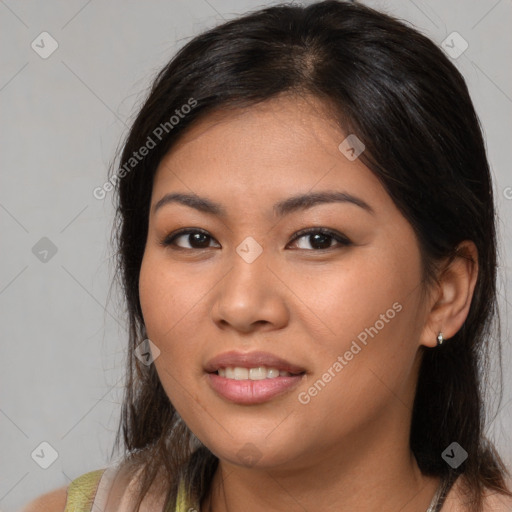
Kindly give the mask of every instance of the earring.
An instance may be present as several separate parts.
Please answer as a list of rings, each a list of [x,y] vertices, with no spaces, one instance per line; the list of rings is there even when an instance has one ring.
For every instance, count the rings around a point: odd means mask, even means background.
[[[443,343],[444,339],[442,331],[441,333],[440,331],[437,337],[437,346],[439,346]]]

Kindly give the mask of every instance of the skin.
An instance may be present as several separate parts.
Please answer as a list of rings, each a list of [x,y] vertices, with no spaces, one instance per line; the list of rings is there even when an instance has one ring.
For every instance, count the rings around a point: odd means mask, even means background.
[[[372,510],[409,512],[426,510],[440,480],[422,475],[408,444],[412,406],[422,347],[435,347],[439,330],[448,341],[460,328],[467,317],[477,275],[477,267],[464,258],[456,258],[440,277],[439,284],[428,289],[423,282],[419,247],[413,230],[377,179],[359,159],[350,162],[337,147],[347,136],[328,118],[322,105],[315,98],[282,96],[246,110],[213,114],[192,127],[161,161],[154,180],[147,241],[140,274],[140,298],[148,336],[161,352],[154,362],[165,391],[187,425],[221,461],[203,510],[228,511],[337,511]],[[306,369],[306,374],[296,389],[257,406],[230,403],[211,390],[203,365],[214,356],[227,351],[268,351]],[[350,347],[358,334],[374,324],[396,302],[403,307],[307,405],[298,401],[299,392],[306,392]],[[345,191],[365,201],[374,210],[373,214],[351,203],[325,203],[278,219],[271,210],[274,203],[292,195],[323,190]],[[228,213],[224,218],[175,203],[165,205],[155,213],[152,208],[166,194],[173,192],[193,193],[220,203]],[[325,250],[308,235],[292,242],[294,233],[309,227],[326,227],[351,239],[347,247],[328,237]],[[200,228],[209,232],[202,249],[186,234],[174,241],[175,246],[162,246],[161,240],[181,228]],[[256,260],[248,264],[235,250],[250,235],[264,250]],[[241,458],[246,442],[254,445],[258,461],[252,466]],[[462,247],[476,260],[475,245],[467,241]]]
[[[329,119],[316,99],[285,96],[245,111],[211,115],[189,131],[160,164],[153,187],[152,206],[167,192],[192,192],[222,203],[228,213],[226,220],[179,205],[167,205],[149,219],[149,230],[140,279],[140,296],[149,337],[162,350],[155,363],[166,392],[192,431],[221,459],[210,492],[201,505],[201,511],[298,511],[425,511],[440,481],[422,475],[408,446],[411,410],[421,346],[434,347],[439,330],[448,339],[458,331],[467,315],[477,276],[477,267],[458,257],[438,276],[438,285],[427,290],[421,278],[418,246],[413,231],[370,171],[358,160],[350,162],[336,149],[345,136]],[[270,351],[308,369],[300,388],[262,405],[240,406],[222,400],[208,387],[202,365],[213,356],[230,349]],[[351,204],[323,204],[278,220],[271,212],[274,202],[298,193],[328,189],[347,191],[365,200],[374,209],[374,216]],[[347,349],[358,334],[371,325],[396,301],[404,307],[306,406],[297,396],[320,378]],[[213,237],[207,250],[174,251],[159,244],[159,239],[181,227],[202,227]],[[306,236],[291,244],[292,235],[301,228],[328,227],[349,237],[354,245],[342,246],[330,238],[331,251],[314,250],[314,241]],[[23,511],[64,511],[67,490],[65,486],[31,501]],[[461,478],[457,479],[447,498],[441,512],[459,512],[466,510]],[[249,265],[234,250],[249,235],[263,247],[263,253]],[[512,498],[486,491],[483,511],[511,511]],[[251,467],[237,453],[249,441],[257,448],[259,459]],[[461,244],[467,256],[477,261],[474,243]],[[156,502],[144,499],[141,512],[157,509]],[[175,242],[189,248],[190,239],[186,235]]]

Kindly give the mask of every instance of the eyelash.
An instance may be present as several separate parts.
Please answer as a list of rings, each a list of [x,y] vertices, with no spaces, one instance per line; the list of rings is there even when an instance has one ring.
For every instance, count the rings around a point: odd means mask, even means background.
[[[309,228],[301,230],[294,234],[293,238],[289,243],[295,242],[297,240],[308,235],[316,234],[320,234],[334,239],[342,246],[346,247],[354,244],[346,237],[335,231],[325,228],[320,227],[318,228]],[[184,228],[165,237],[160,243],[163,247],[171,247],[175,250],[183,250],[187,251],[208,249],[211,247],[197,248],[186,248],[177,246],[174,241],[181,236],[198,233],[206,236],[213,240],[213,238],[206,231],[199,229]],[[331,250],[337,247],[331,247],[320,249],[300,249],[312,252],[321,252]]]

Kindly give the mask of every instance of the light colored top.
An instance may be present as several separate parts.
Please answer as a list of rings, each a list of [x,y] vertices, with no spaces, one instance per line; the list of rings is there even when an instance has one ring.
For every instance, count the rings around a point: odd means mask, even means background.
[[[97,470],[81,475],[70,483],[67,490],[67,497],[66,506],[64,512],[106,512],[113,510],[120,512],[124,510],[128,510],[128,503],[126,495],[114,497],[115,504],[113,505],[109,500],[113,488],[113,484],[118,468],[112,466],[107,468]],[[440,512],[447,494],[453,484],[454,478],[442,479],[442,480],[426,512]],[[186,512],[194,509],[186,504],[184,484],[183,483],[179,486],[177,501],[177,506],[174,512]]]
[[[108,467],[83,474],[71,482],[67,489],[67,497],[66,506],[64,512],[105,512],[114,480],[117,471],[117,467]],[[188,509],[185,498],[185,490],[183,485],[181,485],[178,492],[177,506],[174,512],[187,512]],[[115,510],[123,510],[123,501],[121,496],[121,502],[116,503]]]

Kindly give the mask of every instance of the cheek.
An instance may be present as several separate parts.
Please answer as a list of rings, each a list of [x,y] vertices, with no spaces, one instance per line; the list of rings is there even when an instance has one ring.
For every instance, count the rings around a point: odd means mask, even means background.
[[[176,387],[175,381],[184,382],[203,374],[199,365],[197,355],[200,350],[199,344],[201,339],[197,334],[201,306],[211,286],[206,279],[193,278],[194,272],[170,265],[168,260],[156,251],[146,251],[142,262],[139,280],[139,295],[147,336],[161,350],[155,364],[163,385],[171,399],[170,392]]]
[[[416,283],[420,280],[420,269],[416,262],[404,261],[391,252],[386,256],[383,250],[378,256],[374,253],[363,257],[359,255],[357,263],[349,264],[346,260],[334,273],[331,268],[324,276],[318,274],[315,283],[297,279],[299,289],[296,295],[316,298],[311,305],[315,315],[309,315],[314,321],[328,327],[321,332],[310,332],[311,339],[316,341],[314,349],[317,355],[315,371],[301,391],[305,391],[304,401],[313,398],[308,406],[315,414],[324,415],[326,410],[344,415],[348,410],[359,411],[362,405],[367,413],[384,401],[392,390],[398,390],[409,377],[417,348],[415,338],[418,334],[416,326],[419,288]]]
[[[139,282],[139,296],[145,324],[149,336],[153,335],[156,341],[163,343],[175,336],[174,332],[179,323],[190,322],[195,308],[200,302],[205,293],[205,288],[199,279],[193,279],[193,272],[171,267],[164,257],[153,251],[147,251],[144,256],[141,267]]]
[[[378,322],[378,331],[389,331],[388,325],[393,323],[396,316],[397,302],[402,306],[415,278],[414,269],[408,269],[396,261],[391,254],[386,256],[385,251],[358,251],[334,264],[315,268],[313,272],[300,272],[288,273],[287,281],[298,299],[296,310],[304,311],[303,320],[306,325],[313,326],[318,325],[318,329],[309,333],[318,346],[342,351],[345,345]],[[310,277],[314,272],[314,278]]]
[[[391,410],[403,411],[403,404],[409,402],[408,390],[412,388],[413,378],[413,365],[416,348],[408,336],[411,323],[411,310],[397,305],[389,310],[383,309],[387,323],[378,316],[373,315],[363,328],[353,328],[350,317],[345,316],[347,332],[351,329],[355,334],[346,336],[341,332],[335,342],[329,345],[329,353],[322,353],[313,373],[298,391],[298,413],[303,422],[301,428],[319,443],[330,443],[377,422]],[[321,435],[313,431],[318,424],[322,425]],[[314,425],[309,424],[312,417],[316,418]],[[366,316],[361,313],[360,318]]]

